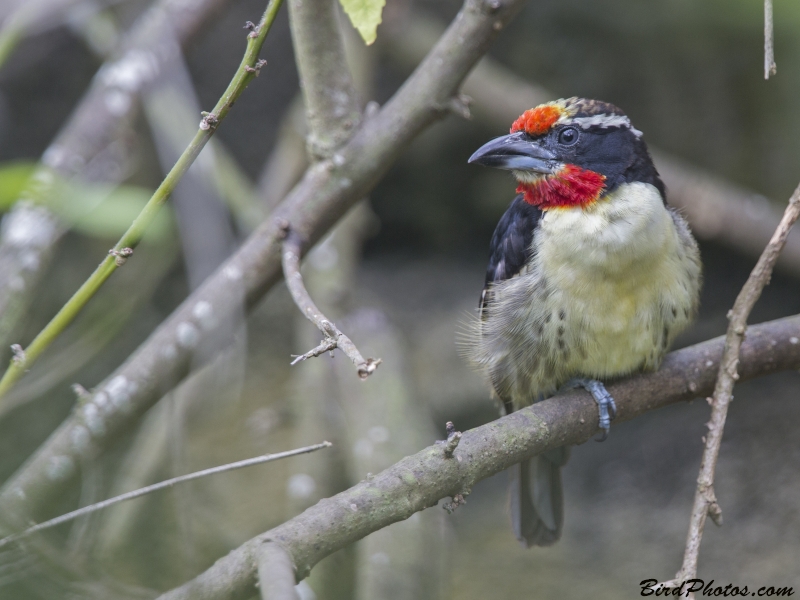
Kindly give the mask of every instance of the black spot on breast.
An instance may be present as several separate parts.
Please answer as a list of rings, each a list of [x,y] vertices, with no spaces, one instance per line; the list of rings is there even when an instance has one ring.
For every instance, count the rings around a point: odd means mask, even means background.
[[[551,319],[551,315],[549,313],[545,318],[545,323],[550,323]]]
[[[677,309],[674,305],[671,310],[674,319],[675,318],[677,317]]]
[[[564,332],[565,331],[564,326],[559,326],[557,330],[558,337],[559,336],[563,336]]]
[[[566,317],[566,314],[564,310],[562,308],[559,312],[559,320],[564,321]]]

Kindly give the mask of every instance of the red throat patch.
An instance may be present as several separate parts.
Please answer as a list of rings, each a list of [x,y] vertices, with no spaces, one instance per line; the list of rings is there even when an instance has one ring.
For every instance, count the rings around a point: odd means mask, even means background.
[[[566,165],[556,173],[545,176],[532,183],[520,183],[516,191],[523,194],[525,201],[544,210],[554,208],[585,207],[598,199],[605,187],[605,176],[590,170],[586,170],[574,165]]]
[[[553,124],[561,117],[564,112],[562,108],[552,104],[544,104],[532,109],[527,110],[518,118],[514,121],[509,133],[515,133],[520,131],[524,131],[532,136],[539,136],[549,131]]]

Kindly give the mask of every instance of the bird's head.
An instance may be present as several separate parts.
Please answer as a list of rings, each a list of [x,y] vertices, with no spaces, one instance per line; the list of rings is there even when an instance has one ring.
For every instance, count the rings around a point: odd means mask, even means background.
[[[588,207],[625,183],[640,182],[653,184],[664,198],[664,188],[642,138],[642,133],[633,127],[628,117],[615,105],[595,100],[569,98],[547,103],[525,111],[512,125],[509,135],[497,138],[482,146],[470,157],[469,162],[512,171],[519,184],[518,190],[527,202],[544,210],[553,208]]]

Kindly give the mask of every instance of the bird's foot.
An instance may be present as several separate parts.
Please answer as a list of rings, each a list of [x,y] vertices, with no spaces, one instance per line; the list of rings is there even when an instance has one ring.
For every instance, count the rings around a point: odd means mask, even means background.
[[[593,397],[598,405],[599,415],[599,428],[603,430],[603,435],[596,441],[603,441],[607,438],[610,428],[611,421],[616,417],[616,406],[613,398],[606,389],[603,383],[597,380],[585,378],[575,378],[568,382],[564,387],[571,388],[582,387],[588,391]]]

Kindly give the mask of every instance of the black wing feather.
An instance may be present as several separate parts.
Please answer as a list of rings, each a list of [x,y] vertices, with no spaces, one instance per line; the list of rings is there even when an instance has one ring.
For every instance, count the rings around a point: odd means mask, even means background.
[[[520,193],[513,201],[498,223],[490,244],[490,256],[486,274],[485,285],[481,295],[480,307],[482,315],[488,300],[488,293],[492,283],[512,278],[520,272],[530,258],[531,248],[534,232],[543,213],[540,209],[524,201],[523,197]]]
[[[485,283],[480,300],[480,313],[482,319],[486,317],[485,309],[491,303],[492,285],[497,282],[511,278],[519,273],[531,257],[531,246],[535,230],[542,216],[542,210],[525,202],[521,193],[513,201],[498,223],[490,244],[490,254]],[[513,412],[513,403],[510,398],[498,395],[505,406],[506,414]]]

